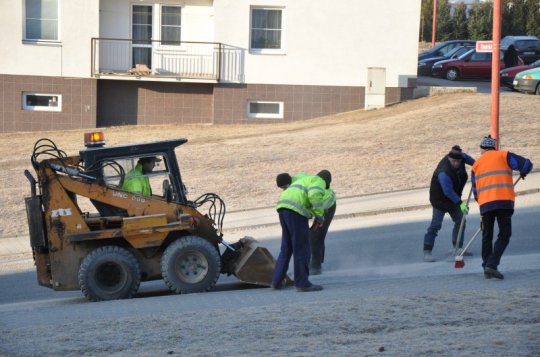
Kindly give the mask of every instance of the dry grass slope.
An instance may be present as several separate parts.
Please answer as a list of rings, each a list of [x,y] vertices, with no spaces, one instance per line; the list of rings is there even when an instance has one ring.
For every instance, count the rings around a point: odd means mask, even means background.
[[[280,172],[316,172],[323,168],[329,169],[334,175],[333,187],[340,197],[427,186],[435,165],[453,144],[458,144],[472,156],[478,156],[478,144],[482,136],[489,132],[490,120],[490,94],[459,93],[418,99],[375,111],[357,111],[306,121],[279,124],[130,126],[103,128],[109,145],[185,137],[190,141],[178,149],[178,156],[183,178],[193,199],[206,192],[216,192],[226,201],[228,211],[273,205],[279,193],[275,186],[275,175]],[[24,169],[31,169],[30,158],[34,144],[39,138],[46,137],[51,139],[68,154],[76,154],[82,147],[83,130],[57,132],[36,132],[0,134],[1,170],[0,237],[27,236],[26,219],[23,200],[30,190],[23,173]],[[528,157],[538,163],[540,155],[540,101],[537,96],[525,95],[501,96],[500,107],[500,132],[503,148]]]

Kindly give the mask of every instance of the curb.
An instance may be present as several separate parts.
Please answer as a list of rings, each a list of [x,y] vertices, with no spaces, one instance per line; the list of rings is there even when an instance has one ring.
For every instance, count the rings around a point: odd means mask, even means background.
[[[347,213],[340,214],[336,214],[333,219],[335,220],[340,219],[347,219],[360,217],[371,216],[390,213],[407,212],[417,210],[421,210],[431,208],[431,204],[425,204],[423,205],[419,205],[399,207],[367,211]],[[267,223],[250,225],[227,228],[222,231],[225,232],[233,232],[249,230],[253,230],[262,228],[266,228],[280,226],[280,222],[273,222],[271,223]],[[525,195],[538,193],[540,192],[540,188],[535,188],[522,191],[516,192],[516,196],[521,196]]]

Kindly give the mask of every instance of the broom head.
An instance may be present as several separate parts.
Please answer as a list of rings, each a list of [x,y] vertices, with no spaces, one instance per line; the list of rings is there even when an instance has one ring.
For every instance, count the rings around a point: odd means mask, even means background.
[[[456,269],[461,268],[463,268],[465,265],[465,263],[463,259],[463,256],[456,256],[454,266]]]

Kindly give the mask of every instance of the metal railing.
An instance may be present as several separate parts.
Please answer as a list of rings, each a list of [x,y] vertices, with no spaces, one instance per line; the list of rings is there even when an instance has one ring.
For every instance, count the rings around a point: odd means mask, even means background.
[[[227,81],[238,82],[243,80],[244,50],[220,43],[208,42],[195,42],[185,41],[172,43],[153,40],[149,41],[143,41],[130,39],[92,38],[91,43],[91,73],[93,77],[114,76],[161,78],[189,79],[194,80],[210,80],[220,82],[224,76]]]

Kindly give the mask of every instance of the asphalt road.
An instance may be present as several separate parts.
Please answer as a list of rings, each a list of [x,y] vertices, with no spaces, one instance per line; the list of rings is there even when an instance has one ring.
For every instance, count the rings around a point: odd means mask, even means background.
[[[416,211],[338,220],[334,221],[327,237],[326,252],[326,260],[323,266],[324,274],[312,278],[315,282],[337,286],[368,277],[373,280],[372,271],[382,272],[399,273],[409,271],[411,276],[418,274],[434,274],[437,269],[443,269],[436,274],[454,274],[453,257],[448,255],[452,223],[447,216],[435,244],[434,257],[440,262],[431,264],[422,262],[422,240],[429,222],[431,211],[425,209]],[[9,274],[0,275],[0,305],[44,301],[71,301],[77,304],[87,302],[79,291],[56,292],[37,284],[35,270],[26,270]],[[540,215],[540,204],[517,209],[513,219],[513,236],[505,254],[500,268],[503,272],[508,268],[512,268],[512,264],[505,265],[505,260],[512,256],[518,260],[520,256],[535,254],[540,256],[540,243],[537,219]],[[137,297],[147,297],[172,295],[161,281],[142,283]],[[222,275],[219,280],[214,292],[236,290],[253,289],[249,285],[241,283],[235,278]],[[470,249],[476,256],[467,259],[467,272],[482,276],[479,256],[481,238],[476,238]],[[267,229],[269,236],[261,242],[277,258],[280,243],[279,228]],[[479,215],[470,215],[465,238],[467,242],[479,226]],[[265,233],[264,231],[252,232],[255,237]],[[352,271],[354,278],[342,278],[349,275]],[[28,262],[28,269],[33,269]],[[443,268],[439,265],[444,261]],[[10,310],[8,306],[3,307]]]

